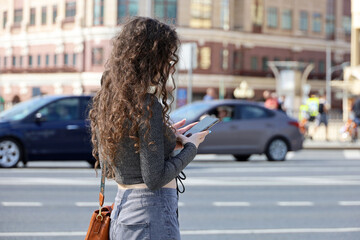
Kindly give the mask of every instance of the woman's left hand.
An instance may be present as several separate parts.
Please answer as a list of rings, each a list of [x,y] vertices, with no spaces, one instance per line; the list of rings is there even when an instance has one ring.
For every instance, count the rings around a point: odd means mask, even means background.
[[[190,124],[185,127],[181,128],[181,127],[185,125],[186,119],[184,119],[174,124],[173,125],[173,126],[176,131],[175,130],[175,135],[177,140],[176,142],[176,146],[174,150],[177,150],[183,148],[183,146],[181,138],[178,136],[181,135],[190,129],[199,122],[195,122]]]

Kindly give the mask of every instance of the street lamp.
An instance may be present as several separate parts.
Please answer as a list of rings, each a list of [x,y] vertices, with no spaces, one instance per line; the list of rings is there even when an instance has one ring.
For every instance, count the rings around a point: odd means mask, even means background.
[[[242,81],[239,86],[234,91],[234,95],[236,98],[245,99],[249,99],[254,97],[254,90],[247,85],[249,84],[245,81]]]

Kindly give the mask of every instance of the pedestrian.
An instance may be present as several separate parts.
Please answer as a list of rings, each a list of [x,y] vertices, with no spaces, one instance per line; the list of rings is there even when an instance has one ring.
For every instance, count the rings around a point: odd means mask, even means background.
[[[352,111],[354,116],[354,121],[358,127],[360,124],[360,96],[359,99],[358,97],[352,107]]]
[[[278,101],[277,96],[275,92],[271,93],[269,97],[266,100],[264,104],[265,107],[269,109],[275,110],[278,109]]]
[[[327,112],[328,112],[326,100],[324,95],[322,95],[319,99],[318,109],[318,113],[315,120],[316,125],[313,132],[312,137],[313,138],[318,129],[321,124],[324,124],[325,128],[325,133],[326,141],[329,141],[328,134],[328,119]]]
[[[210,131],[205,131],[186,137],[181,134],[196,124],[183,127],[185,119],[172,125],[169,123],[167,82],[169,78],[173,79],[176,64],[178,60],[177,52],[179,45],[179,39],[175,30],[171,27],[154,19],[142,17],[135,17],[127,22],[123,27],[121,32],[114,38],[112,51],[110,57],[105,66],[109,72],[103,79],[102,85],[94,97],[90,114],[93,154],[97,161],[96,166],[100,163],[105,167],[107,177],[116,181],[118,188],[111,217],[109,237],[114,240],[153,239],[180,239],[179,225],[177,217],[177,208],[178,204],[176,179],[179,174],[194,158],[197,152],[197,148]],[[177,149],[182,150],[177,155],[171,154]],[[159,101],[160,96],[162,105]]]
[[[203,98],[204,101],[208,101],[216,99],[216,93],[214,88],[208,88],[207,87],[206,94]]]
[[[309,122],[313,122],[316,118],[319,113],[318,111],[319,109],[319,99],[316,94],[311,94],[309,98],[307,99],[306,104],[308,107],[309,114],[309,118],[308,120]]]

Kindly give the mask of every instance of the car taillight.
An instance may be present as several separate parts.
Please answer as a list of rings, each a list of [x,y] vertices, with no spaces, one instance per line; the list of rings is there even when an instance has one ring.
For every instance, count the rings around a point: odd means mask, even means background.
[[[299,128],[299,123],[296,121],[291,121],[287,123],[290,123],[288,124],[294,126],[298,128]]]

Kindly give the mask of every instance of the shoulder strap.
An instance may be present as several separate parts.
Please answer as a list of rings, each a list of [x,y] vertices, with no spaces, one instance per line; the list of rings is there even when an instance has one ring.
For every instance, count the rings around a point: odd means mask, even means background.
[[[103,160],[102,162],[101,160],[101,181],[100,185],[99,202],[99,207],[101,208],[103,206],[104,202],[104,195],[105,181],[106,169],[106,165]]]

